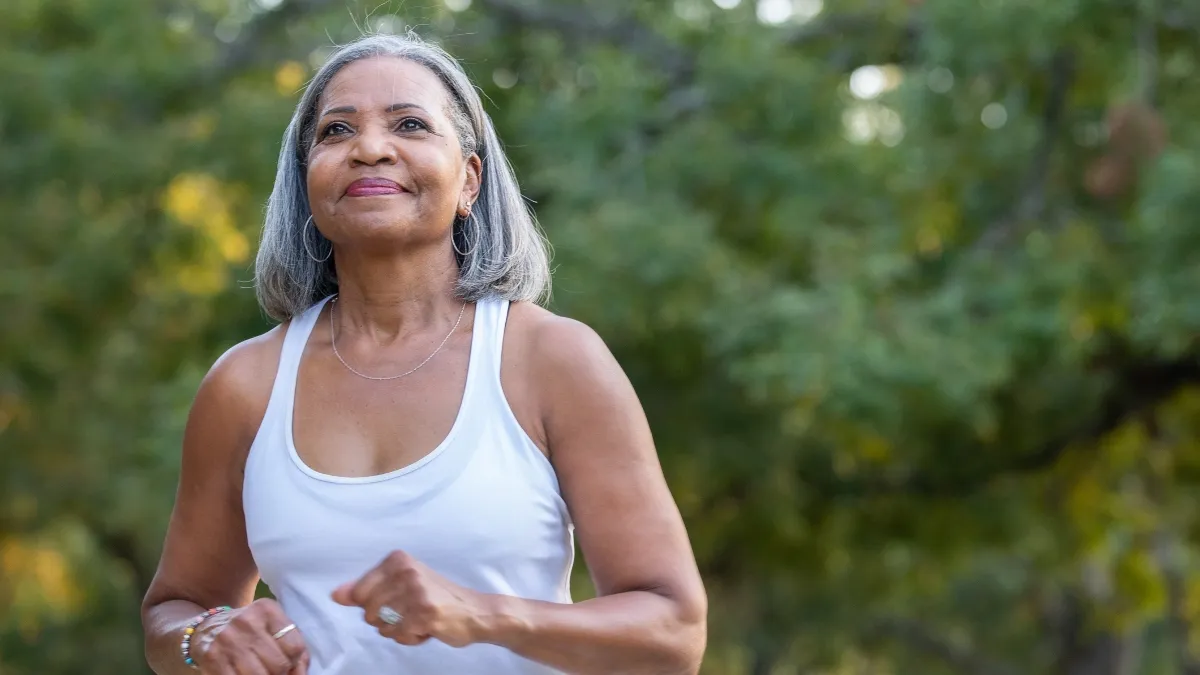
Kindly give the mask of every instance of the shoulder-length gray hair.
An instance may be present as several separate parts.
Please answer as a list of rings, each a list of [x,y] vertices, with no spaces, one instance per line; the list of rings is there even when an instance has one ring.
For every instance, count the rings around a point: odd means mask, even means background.
[[[255,264],[255,291],[262,309],[271,317],[284,322],[311,306],[314,302],[336,291],[337,278],[331,254],[331,244],[309,222],[311,213],[306,184],[307,160],[315,128],[318,100],[333,77],[348,64],[364,58],[386,56],[407,59],[427,67],[441,79],[449,94],[450,113],[465,157],[477,152],[482,161],[481,188],[469,219],[455,218],[453,238],[459,263],[458,294],[469,302],[494,294],[510,300],[544,301],[549,291],[550,279],[547,244],[519,190],[514,174],[476,89],[458,62],[444,50],[411,33],[405,36],[370,35],[340,48],[324,64],[309,83],[284,134],[275,183],[267,207],[261,242]]]

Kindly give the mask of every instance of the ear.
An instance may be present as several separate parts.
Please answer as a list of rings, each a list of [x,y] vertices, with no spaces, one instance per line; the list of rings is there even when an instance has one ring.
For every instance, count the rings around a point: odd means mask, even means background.
[[[481,187],[482,177],[482,164],[481,160],[477,154],[473,153],[466,159],[464,167],[465,177],[463,188],[459,200],[459,205],[472,205],[477,201]]]

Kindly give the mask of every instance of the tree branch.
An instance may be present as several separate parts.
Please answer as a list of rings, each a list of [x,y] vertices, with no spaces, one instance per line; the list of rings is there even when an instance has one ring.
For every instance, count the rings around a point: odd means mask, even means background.
[[[690,80],[695,68],[695,58],[631,16],[615,14],[604,16],[577,9],[511,0],[478,0],[478,5],[504,20],[519,24],[555,30],[576,43],[607,43],[619,46],[660,67],[672,83]]]
[[[290,23],[310,13],[328,9],[345,0],[284,0],[280,5],[259,15],[242,27],[237,38],[230,44],[222,47],[218,56],[213,62],[203,65],[179,81],[156,92],[157,97],[153,104],[133,106],[131,114],[148,122],[155,121],[164,114],[188,108],[192,101],[220,94],[220,89],[245,69],[281,55],[272,49],[279,33],[283,32]],[[129,100],[138,100],[133,95]]]
[[[266,48],[277,34],[286,28],[291,22],[311,13],[331,8],[345,0],[287,0],[277,7],[260,15],[243,27],[238,36],[223,52],[216,64],[208,73],[208,78],[212,84],[222,84],[243,69],[261,62],[266,54]]]
[[[666,77],[667,87],[661,112],[648,127],[644,136],[654,136],[657,129],[664,127],[705,107],[710,99],[707,90],[695,83],[696,60],[693,54],[674,44],[630,15],[614,15],[602,16],[585,11],[516,0],[478,0],[478,5],[502,19],[518,24],[556,30],[575,44],[608,43],[635,54],[660,68]],[[847,32],[867,32],[881,30],[887,25],[877,13],[862,12],[850,14],[832,14],[803,26],[784,36],[782,44],[794,48],[802,48],[826,38],[836,38]],[[904,24],[902,45],[914,44],[919,32],[919,22],[914,19]]]
[[[1066,432],[1048,438],[1038,447],[1007,462],[985,467],[966,474],[914,475],[898,480],[877,477],[843,480],[830,477],[824,480],[814,480],[810,473],[805,476],[806,483],[818,494],[830,498],[855,498],[901,494],[937,498],[953,498],[970,494],[1005,476],[1038,472],[1051,466],[1070,449],[1098,440],[1130,419],[1142,415],[1168,400],[1184,387],[1200,384],[1200,354],[1194,351],[1177,359],[1166,361],[1144,361],[1130,360],[1127,354],[1110,358],[1122,364],[1112,374],[1112,383],[1099,406],[1099,411],[1093,418]],[[962,448],[960,456],[978,455],[976,448]]]
[[[708,101],[708,91],[695,84],[696,60],[693,54],[673,43],[629,14],[606,13],[601,14],[579,9],[519,0],[477,0],[477,6],[504,21],[557,31],[574,44],[608,43],[636,55],[661,69],[668,83],[661,117],[667,122],[675,121],[704,107]],[[277,7],[260,15],[244,27],[235,41],[223,50],[220,58],[197,78],[208,90],[221,86],[242,70],[267,60],[274,37],[292,22],[310,13],[331,9],[343,0],[286,0]],[[877,15],[865,13],[831,15],[797,29],[783,39],[786,45],[799,48],[828,37],[836,37],[846,32],[872,31],[882,27]],[[915,39],[918,29],[916,20],[904,24],[905,44]]]
[[[832,53],[831,60],[834,67],[844,70],[871,63],[893,63],[906,62],[912,58],[921,36],[923,24],[919,13],[915,10],[910,13],[910,18],[902,23],[897,23],[887,18],[882,10],[837,14],[829,14],[798,27],[784,37],[783,44],[791,48],[801,49],[828,41],[835,47]],[[868,54],[849,49],[846,41],[842,39],[847,33],[876,36],[868,43],[872,46]]]
[[[1012,212],[985,228],[974,247],[976,252],[989,252],[1010,238],[1019,226],[1042,217],[1046,208],[1049,173],[1054,150],[1061,136],[1062,120],[1066,105],[1066,98],[1074,78],[1075,70],[1073,53],[1060,49],[1052,58],[1049,69],[1049,84],[1042,114],[1040,137],[1032,158],[1018,201]]]

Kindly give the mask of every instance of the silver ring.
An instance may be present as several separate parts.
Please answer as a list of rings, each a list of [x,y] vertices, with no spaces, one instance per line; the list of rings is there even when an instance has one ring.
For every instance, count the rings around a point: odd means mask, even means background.
[[[294,623],[287,626],[274,633],[272,637],[277,640],[281,638],[291,632],[297,628],[297,627]]]
[[[386,624],[391,625],[396,625],[403,619],[402,615],[392,608],[385,605],[380,608],[378,614],[379,619]]]

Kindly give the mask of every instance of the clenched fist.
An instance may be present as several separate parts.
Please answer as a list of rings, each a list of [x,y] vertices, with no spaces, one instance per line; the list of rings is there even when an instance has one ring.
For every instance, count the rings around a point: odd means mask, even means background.
[[[418,645],[433,637],[453,647],[462,647],[480,641],[484,619],[488,614],[488,596],[452,583],[406,553],[397,551],[390,554],[378,565],[357,581],[344,584],[335,590],[332,598],[341,605],[362,607],[366,621],[379,630],[380,634],[404,645]]]
[[[309,654],[304,639],[297,630],[290,630],[278,638],[273,637],[292,623],[275,600],[261,599],[242,609],[233,610],[225,615],[220,615],[201,625],[194,641],[193,653],[198,667],[204,675],[306,675],[309,662]]]

